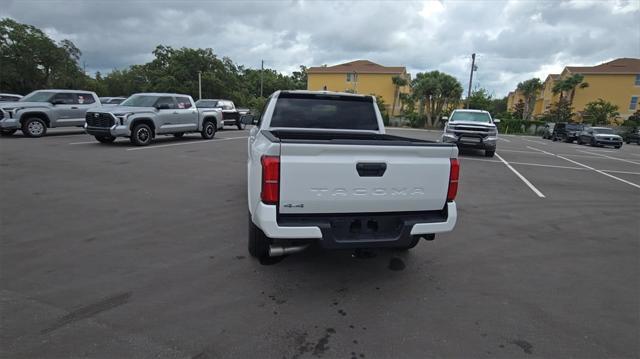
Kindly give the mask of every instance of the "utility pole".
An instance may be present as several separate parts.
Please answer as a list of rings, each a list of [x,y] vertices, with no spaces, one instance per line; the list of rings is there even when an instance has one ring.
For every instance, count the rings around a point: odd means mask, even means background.
[[[201,77],[202,71],[198,71],[198,78],[199,94],[198,99],[202,99],[202,84]]]
[[[264,64],[264,60],[261,60],[261,65],[260,82],[260,96],[262,99],[263,95],[263,82]]]
[[[471,91],[472,81],[473,77],[473,73],[476,69],[475,62],[475,58],[476,54],[474,52],[472,55],[472,62],[470,74],[469,84],[468,89],[468,93],[466,106],[467,110],[469,108]]]

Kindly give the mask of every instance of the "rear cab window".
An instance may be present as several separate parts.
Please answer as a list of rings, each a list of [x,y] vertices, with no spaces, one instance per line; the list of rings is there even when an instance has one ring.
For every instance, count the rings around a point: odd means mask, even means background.
[[[188,109],[192,107],[191,101],[186,97],[176,97],[177,105],[178,109]]]
[[[290,128],[333,129],[344,130],[379,130],[378,122],[372,97],[316,94],[282,93],[277,98],[270,125],[271,127]]]

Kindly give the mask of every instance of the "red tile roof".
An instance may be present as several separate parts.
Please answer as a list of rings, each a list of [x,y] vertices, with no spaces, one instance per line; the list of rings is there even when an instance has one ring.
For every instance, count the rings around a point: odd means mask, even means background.
[[[632,58],[620,58],[596,66],[588,67],[581,67],[567,66],[566,68],[570,73],[593,74],[640,74],[640,59]]]
[[[333,66],[319,67],[310,67],[307,71],[307,73],[363,73],[394,74],[401,74],[406,72],[406,67],[388,67],[377,64],[367,60],[358,60]]]

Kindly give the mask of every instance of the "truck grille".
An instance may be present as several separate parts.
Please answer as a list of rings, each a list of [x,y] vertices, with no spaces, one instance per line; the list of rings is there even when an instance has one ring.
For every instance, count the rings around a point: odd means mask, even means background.
[[[4,111],[0,110],[0,119],[1,121],[4,117]]]
[[[113,126],[115,123],[115,119],[111,114],[107,113],[92,113],[88,112],[86,115],[86,120],[87,126],[96,127],[105,127],[107,128]]]
[[[483,127],[475,127],[459,126],[455,126],[455,131],[471,131],[481,133],[485,133],[489,132],[489,128]]]

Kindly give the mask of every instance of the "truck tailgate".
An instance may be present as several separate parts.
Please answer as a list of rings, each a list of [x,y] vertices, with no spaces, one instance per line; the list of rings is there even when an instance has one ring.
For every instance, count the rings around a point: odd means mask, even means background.
[[[449,178],[450,158],[458,156],[456,147],[438,146],[428,146],[344,144],[282,143],[280,157],[280,195],[279,212],[285,214],[338,213],[367,213],[441,210],[445,205]]]

